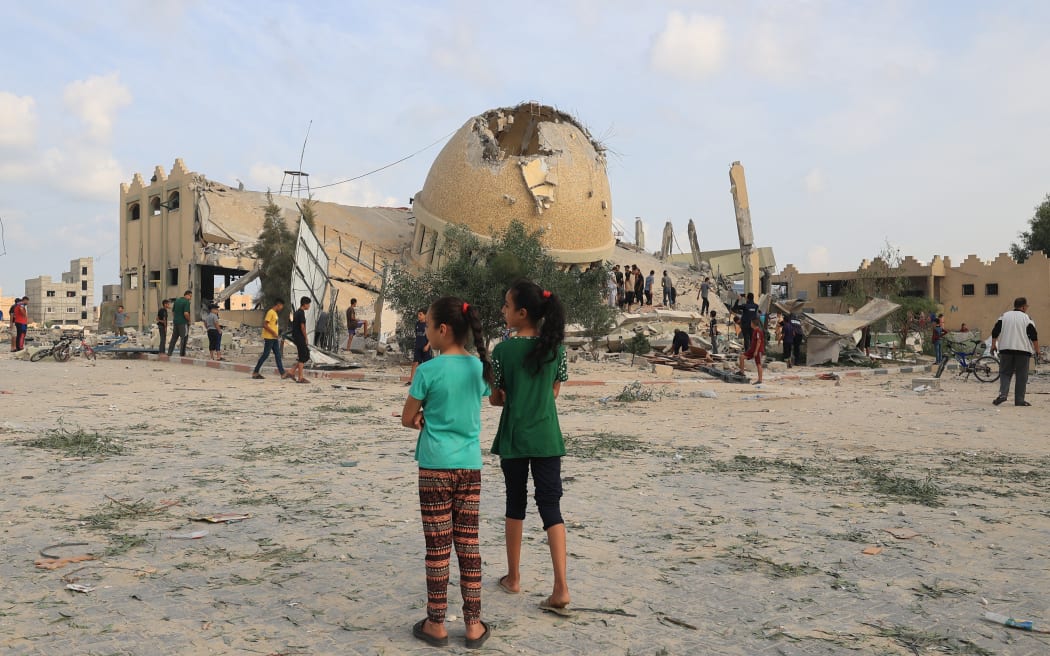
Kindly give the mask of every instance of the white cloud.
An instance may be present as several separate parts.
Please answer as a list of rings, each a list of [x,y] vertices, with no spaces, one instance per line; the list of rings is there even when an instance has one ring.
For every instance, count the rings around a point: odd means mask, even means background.
[[[721,19],[697,14],[688,16],[676,11],[669,14],[664,30],[655,37],[650,54],[650,63],[654,70],[683,78],[698,79],[711,75],[720,69],[728,44],[725,22]]]
[[[62,148],[52,148],[45,152],[37,168],[36,174],[52,182],[56,187],[78,198],[108,202],[117,202],[119,195],[119,184],[125,180],[125,175],[118,162],[107,149],[80,141],[72,143]]]
[[[376,206],[408,206],[408,198],[397,198],[376,189],[370,180],[364,179],[327,187],[311,192],[315,200],[329,202],[345,205],[369,207]],[[285,169],[274,164],[256,163],[251,166],[244,182],[248,190],[271,190],[274,194],[280,190]],[[317,188],[339,180],[310,175],[310,184]]]
[[[88,129],[88,134],[91,138],[101,141],[108,140],[112,132],[114,116],[119,109],[130,104],[132,100],[132,96],[128,88],[121,84],[117,72],[104,76],[94,76],[70,83],[65,89],[63,99],[67,108],[84,122]]]
[[[827,271],[831,270],[831,256],[829,248],[820,244],[809,249],[807,253],[807,267],[806,271],[812,272],[823,271]]]
[[[8,148],[17,149],[30,147],[35,143],[38,118],[35,109],[35,100],[30,96],[19,96],[6,92],[0,92],[0,148]]]
[[[815,194],[824,191],[825,187],[825,182],[823,174],[819,168],[814,168],[805,176],[804,180],[805,188],[808,193]]]
[[[783,28],[783,23],[763,22],[757,26],[750,40],[750,46],[748,50],[748,60],[752,69],[760,75],[775,80],[782,80],[797,74],[802,68],[801,55],[803,48],[798,35],[790,34]]]

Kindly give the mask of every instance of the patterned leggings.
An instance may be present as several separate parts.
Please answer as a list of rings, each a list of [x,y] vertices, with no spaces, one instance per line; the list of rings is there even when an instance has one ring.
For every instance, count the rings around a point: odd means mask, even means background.
[[[481,482],[481,470],[432,470],[420,468],[418,481],[421,511],[426,547],[426,576],[428,597],[427,616],[432,623],[444,623],[446,610],[451,548],[454,544],[459,562],[460,584],[463,601],[463,617],[466,625],[480,622],[481,604],[481,559],[479,549],[478,522]]]

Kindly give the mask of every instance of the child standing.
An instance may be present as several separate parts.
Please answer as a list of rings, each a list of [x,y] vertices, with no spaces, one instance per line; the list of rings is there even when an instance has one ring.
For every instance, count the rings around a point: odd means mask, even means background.
[[[566,572],[567,565],[566,532],[560,509],[562,493],[561,460],[565,450],[555,402],[561,383],[567,379],[564,339],[565,313],[557,296],[529,281],[518,281],[507,291],[502,311],[507,327],[517,331],[516,336],[496,346],[493,352],[494,390],[489,402],[503,408],[492,452],[500,455],[506,488],[505,536],[509,572],[499,579],[499,587],[509,593],[520,593],[520,560],[523,526],[527,505],[527,479],[531,468],[535,491],[535,498],[547,537],[554,573],[553,591],[540,607],[565,608],[570,601]]]
[[[417,311],[417,322],[415,328],[415,337],[413,353],[413,363],[410,378],[410,382],[414,378],[417,367],[421,364],[430,360],[433,356],[430,344],[427,335],[426,309],[421,309]]]
[[[761,384],[763,381],[762,357],[765,352],[765,333],[760,319],[756,317],[751,320],[751,336],[748,348],[746,352],[742,352],[739,359],[739,372],[744,375],[744,366],[745,360],[753,359],[756,366],[758,379],[753,384]]]
[[[427,618],[413,625],[413,636],[433,646],[446,646],[449,635],[444,625],[447,603],[450,552],[453,544],[458,558],[467,648],[480,648],[490,635],[489,626],[481,621],[481,559],[479,551],[478,528],[482,460],[479,440],[481,399],[489,394],[492,373],[477,311],[459,298],[445,297],[433,302],[426,316],[426,335],[431,346],[440,350],[442,355],[419,365],[402,412],[402,426],[420,429],[415,455],[419,465],[418,483],[421,513],[426,546]],[[469,332],[479,353],[476,359],[465,350]]]
[[[207,333],[209,345],[210,360],[224,360],[221,356],[221,326],[218,313],[219,305],[212,302],[208,307],[208,312],[203,318]]]

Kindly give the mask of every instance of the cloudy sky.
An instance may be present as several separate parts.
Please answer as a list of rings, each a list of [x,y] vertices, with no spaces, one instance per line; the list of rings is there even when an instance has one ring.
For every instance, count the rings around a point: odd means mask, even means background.
[[[0,37],[6,63],[0,76],[0,210],[6,254],[0,256],[0,286],[5,294],[22,293],[25,278],[61,274],[75,256],[96,256],[99,284],[118,281],[118,186],[182,156],[189,168],[221,181],[261,189],[280,187],[282,169],[297,167],[307,125],[313,121],[303,166],[315,186],[354,176],[399,159],[443,138],[480,111],[532,99],[572,112],[608,146],[614,213],[625,226],[642,216],[653,244],[668,219],[684,237],[687,220],[696,220],[702,248],[732,248],[737,242],[728,178],[728,165],[738,159],[746,166],[756,242],[774,248],[779,267],[791,262],[806,272],[851,269],[890,242],[906,254],[992,257],[1006,251],[1050,189],[1050,3],[880,0],[734,2],[578,0],[530,5],[452,0],[311,2],[73,1],[7,2]],[[353,204],[405,204],[420,187],[440,144],[380,174],[316,192],[318,199]]]

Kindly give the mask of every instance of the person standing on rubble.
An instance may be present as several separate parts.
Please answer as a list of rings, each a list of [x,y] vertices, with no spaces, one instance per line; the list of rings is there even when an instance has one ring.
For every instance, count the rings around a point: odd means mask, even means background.
[[[710,321],[708,329],[711,346],[711,354],[718,354],[717,344],[718,330],[717,312],[711,310],[710,315]]]
[[[635,279],[636,275],[634,269],[629,265],[624,265],[624,306],[626,312],[630,312],[632,306],[635,301]]]
[[[554,574],[552,593],[540,604],[540,608],[565,608],[570,602],[567,574],[566,531],[560,508],[562,493],[561,460],[566,451],[557,413],[556,400],[562,383],[568,379],[564,341],[565,311],[558,296],[530,281],[524,280],[516,283],[506,292],[502,312],[506,325],[517,332],[516,336],[497,345],[493,351],[494,384],[490,404],[503,407],[496,436],[490,451],[500,456],[506,491],[505,534],[508,573],[499,579],[499,587],[507,593],[518,594],[521,590],[520,562],[523,528],[527,507],[527,481],[531,470],[535,491],[534,496],[546,533]]]
[[[641,270],[637,265],[633,265],[635,289],[635,298],[640,310],[645,303],[644,291],[645,283],[645,279]]]
[[[170,358],[173,354],[176,341],[180,342],[180,356],[185,357],[188,338],[188,332],[190,321],[190,314],[191,310],[190,301],[192,294],[192,290],[186,290],[181,298],[176,299],[172,308],[173,320],[173,329],[167,353]]]
[[[710,307],[709,296],[709,292],[711,287],[710,278],[705,278],[701,284],[698,294],[698,300],[702,300],[701,310],[700,311],[701,315],[706,315],[708,312]]]
[[[664,307],[674,308],[676,301],[676,292],[672,279],[666,270],[664,270],[662,276],[662,299]]]
[[[346,311],[346,321],[348,333],[348,340],[346,348],[348,352],[351,348],[352,341],[359,327],[367,336],[368,332],[367,320],[358,320],[356,316],[357,304],[357,298],[352,298],[349,306]]]
[[[262,329],[262,337],[264,341],[264,348],[251,376],[254,380],[264,378],[260,372],[261,369],[272,351],[277,368],[282,380],[291,376],[285,372],[283,365],[278,326],[279,317],[284,307],[284,299],[276,299],[272,307],[266,312]]]
[[[653,304],[653,294],[652,289],[655,283],[655,271],[651,270],[645,279],[644,290],[646,305],[651,307]]]
[[[614,265],[613,272],[616,284],[616,307],[622,308],[624,297],[624,275],[620,269],[620,265]]]
[[[169,318],[170,300],[165,298],[157,312],[156,321],[158,328],[160,337],[159,344],[159,350],[163,351],[166,345],[167,329]]]
[[[610,308],[617,308],[617,279],[616,275],[618,272],[614,266],[614,270],[609,272],[607,283],[608,304]]]
[[[114,318],[115,334],[118,336],[126,336],[125,328],[128,315],[123,305],[119,305],[115,313]]]

